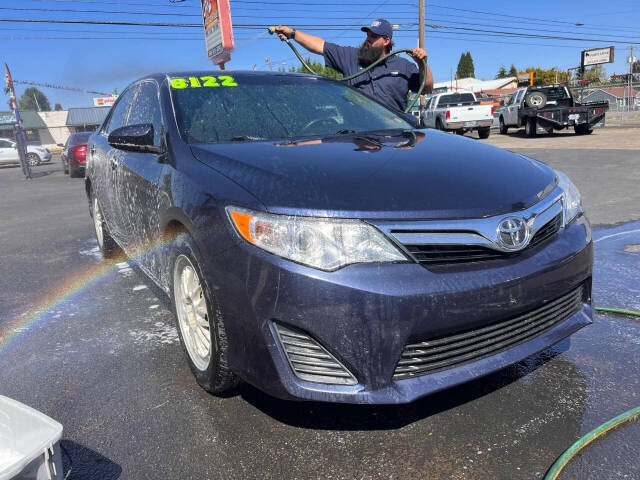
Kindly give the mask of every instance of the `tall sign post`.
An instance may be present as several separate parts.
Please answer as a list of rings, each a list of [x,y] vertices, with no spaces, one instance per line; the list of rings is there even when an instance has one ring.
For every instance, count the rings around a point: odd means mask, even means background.
[[[425,4],[424,0],[419,0],[419,33],[418,44],[419,48],[425,49]],[[419,103],[419,110],[421,116],[422,112],[425,103],[423,95],[420,96]],[[427,72],[424,72],[425,82],[427,77]]]
[[[203,24],[204,30],[207,55],[210,60],[222,70],[225,70],[225,63],[230,61],[230,55],[234,47],[234,43],[231,16],[229,0],[201,0]]]
[[[25,133],[22,127],[22,121],[19,112],[12,77],[8,66],[5,62],[5,76],[6,86],[5,91],[9,96],[9,104],[14,116],[14,130],[20,162],[24,174],[27,179],[31,179],[31,170],[26,157],[26,148],[27,142]]]

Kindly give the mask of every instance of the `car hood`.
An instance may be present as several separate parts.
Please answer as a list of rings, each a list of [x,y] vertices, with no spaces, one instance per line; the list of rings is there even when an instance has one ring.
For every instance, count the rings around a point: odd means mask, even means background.
[[[365,218],[478,218],[516,211],[530,207],[550,192],[555,184],[555,174],[551,168],[535,160],[467,138],[430,130],[416,131],[387,131],[278,142],[242,142],[192,145],[192,152],[197,159],[241,185],[259,199],[269,211],[276,213]]]

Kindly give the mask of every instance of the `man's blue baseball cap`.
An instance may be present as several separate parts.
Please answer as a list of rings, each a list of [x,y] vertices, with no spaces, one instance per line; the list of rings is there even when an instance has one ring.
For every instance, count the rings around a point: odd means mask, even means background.
[[[371,31],[372,33],[390,38],[392,38],[393,32],[392,26],[387,20],[383,19],[377,19],[372,22],[370,26],[365,26],[360,29],[364,32]]]

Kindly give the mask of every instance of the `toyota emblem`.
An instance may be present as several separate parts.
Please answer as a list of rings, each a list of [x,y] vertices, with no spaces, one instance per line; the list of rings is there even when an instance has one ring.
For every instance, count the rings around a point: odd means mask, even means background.
[[[529,240],[530,232],[526,221],[519,217],[507,217],[500,222],[498,228],[498,243],[503,249],[512,251],[521,249],[525,247]]]

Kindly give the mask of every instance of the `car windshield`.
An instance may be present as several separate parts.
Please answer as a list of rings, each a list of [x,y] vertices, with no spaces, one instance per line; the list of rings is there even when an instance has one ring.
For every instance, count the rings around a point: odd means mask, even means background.
[[[206,82],[215,77],[189,77],[189,82],[182,82],[183,78],[172,77],[171,86],[173,104],[179,129],[183,139],[189,143],[211,143],[237,141],[284,139],[390,129],[412,129],[411,125],[394,113],[362,94],[346,86],[312,77],[277,75],[244,75],[231,77],[218,76],[215,85],[219,88],[205,88]]]
[[[464,104],[472,103],[476,101],[472,93],[467,93],[463,94],[455,93],[457,94],[444,95],[440,98],[438,106],[450,106]]]

